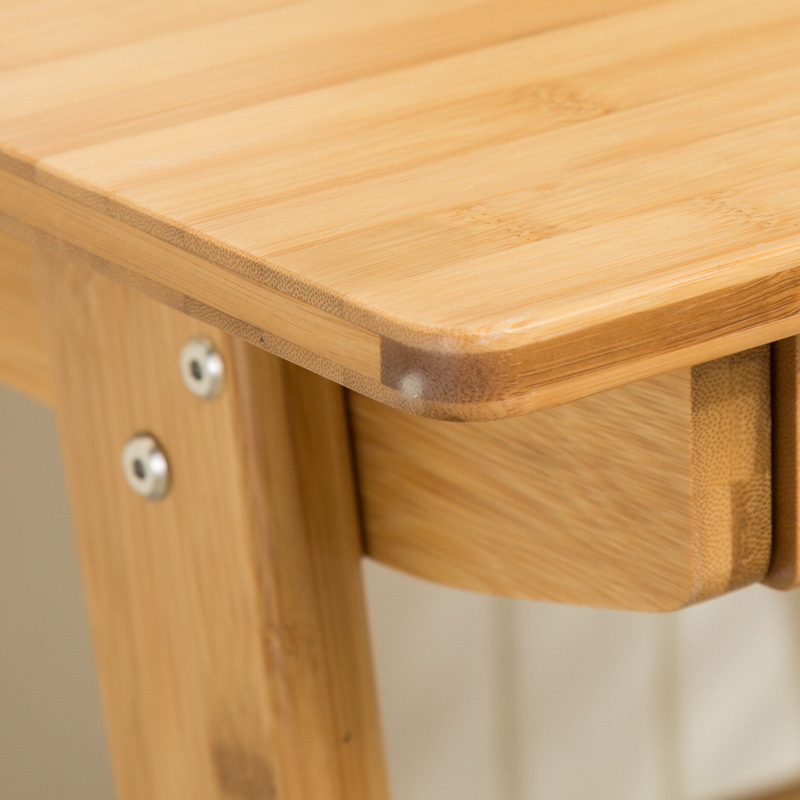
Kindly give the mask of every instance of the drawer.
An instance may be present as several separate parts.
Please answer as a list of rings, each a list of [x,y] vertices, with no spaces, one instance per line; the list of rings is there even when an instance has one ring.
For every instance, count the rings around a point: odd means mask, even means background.
[[[469,589],[512,596],[616,608],[668,611],[762,580],[768,570],[771,546],[770,355],[768,346],[680,370],[527,416],[488,423],[453,423],[414,418],[351,393],[350,404],[368,553],[379,560],[421,577]]]

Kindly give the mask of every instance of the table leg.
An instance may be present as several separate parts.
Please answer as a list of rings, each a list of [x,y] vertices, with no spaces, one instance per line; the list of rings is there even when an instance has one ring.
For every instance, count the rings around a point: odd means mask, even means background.
[[[123,800],[202,800],[206,798],[285,798],[289,800],[377,800],[387,797],[359,563],[361,545],[341,388],[71,263],[41,253],[41,290],[48,328],[54,385],[119,797]],[[134,433],[151,433],[162,446],[169,464],[170,487],[164,499],[153,501],[138,495],[126,484],[121,462],[122,448]],[[227,368],[220,397],[205,400],[186,389],[179,370],[179,353],[188,339],[199,336],[211,340]]]

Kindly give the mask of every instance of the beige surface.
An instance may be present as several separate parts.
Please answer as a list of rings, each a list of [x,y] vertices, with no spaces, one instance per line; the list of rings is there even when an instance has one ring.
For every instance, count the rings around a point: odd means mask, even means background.
[[[113,789],[83,593],[53,410],[0,385],[0,796],[5,800],[112,800]]]
[[[83,269],[52,259],[41,265],[56,398],[119,795],[122,800],[194,800],[235,797],[337,800],[379,800],[386,795],[360,571],[361,545],[341,388]],[[127,487],[120,464],[121,449],[133,434],[147,430],[163,444],[173,477],[167,498],[154,504]],[[211,403],[184,388],[178,367],[179,355],[187,340],[212,336],[227,368],[225,391]]]
[[[432,580],[476,590],[535,599],[644,610],[665,610],[687,605],[761,579],[767,571],[771,546],[770,380],[769,348],[764,347],[689,369],[684,369],[531,415],[502,421],[455,425],[409,416],[357,395],[349,396],[368,552],[380,561]]]
[[[793,593],[784,595],[759,586],[695,607],[679,619],[676,646],[672,656],[677,681],[671,699],[678,739],[677,762],[681,770],[681,784],[686,794],[699,800],[728,800],[775,789],[800,779],[800,623],[800,595]]]
[[[475,419],[517,414],[796,334],[799,325],[792,312],[800,278],[797,266],[800,152],[797,142],[800,13],[794,0],[573,0],[556,4],[518,2],[321,0],[195,5],[179,0],[137,6],[137,14],[92,0],[39,0],[32,11],[13,0],[0,5],[0,24],[12,41],[0,60],[0,209],[5,227],[44,246],[86,248],[75,256],[230,330],[238,325],[251,340],[388,403],[424,414]]]

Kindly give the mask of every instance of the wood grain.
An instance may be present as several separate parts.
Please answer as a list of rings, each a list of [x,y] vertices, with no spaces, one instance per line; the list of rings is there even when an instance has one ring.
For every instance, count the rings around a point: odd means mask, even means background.
[[[387,414],[358,398],[353,398],[359,451],[363,460],[363,489],[371,498],[368,507],[376,509],[384,493],[389,499],[389,509],[374,511],[371,524],[375,553],[381,553],[388,524],[396,533],[403,526],[415,532],[423,514],[432,513],[432,519],[423,523],[420,531],[443,526],[451,508],[459,506],[458,497],[472,492],[473,483],[484,480],[474,453],[488,453],[489,462],[500,461],[505,453],[516,454],[497,472],[492,472],[492,495],[497,497],[471,516],[467,526],[472,533],[448,545],[457,553],[463,539],[467,561],[491,528],[514,532],[509,544],[510,552],[516,553],[515,539],[521,540],[524,547],[539,546],[530,544],[531,504],[536,502],[537,492],[526,498],[520,497],[516,488],[521,482],[539,480],[538,470],[545,470],[545,465],[533,466],[520,444],[547,427],[550,412],[532,417],[484,426],[466,427],[435,424],[423,435],[413,422],[402,416]],[[635,465],[609,462],[600,466],[594,474],[576,477],[575,465],[566,460],[563,453],[549,454],[553,459],[551,473],[547,479],[558,485],[558,492],[551,494],[547,529],[556,531],[553,537],[563,537],[563,530],[575,525],[567,521],[576,513],[588,537],[598,524],[620,527],[619,511],[614,511],[609,521],[598,522],[607,512],[601,507],[597,518],[589,518],[595,513],[590,506],[577,510],[571,509],[573,498],[563,491],[559,475],[573,482],[579,477],[584,481],[575,489],[578,497],[587,485],[609,486],[613,503],[622,483],[630,486],[631,497],[623,501],[630,515],[643,514],[661,468],[667,485],[687,467],[685,418],[680,415],[688,413],[684,393],[681,405],[669,406],[665,400],[690,371],[684,370],[684,377],[664,376],[656,381],[599,396],[590,401],[563,409],[568,428],[583,432],[593,419],[609,414],[606,436],[612,436],[617,427],[626,427],[621,404],[624,396],[638,397],[642,393],[642,403],[649,403],[653,414],[648,419],[640,407],[636,412],[641,434],[634,438],[634,448],[640,447],[643,437],[650,437],[663,425],[675,439],[663,438],[657,455],[648,456],[650,467],[647,479]],[[782,358],[774,357],[774,413],[778,421],[775,427],[775,538],[771,570],[766,580],[772,585],[793,586],[797,575],[796,528],[789,515],[796,514],[796,465],[792,455],[795,441],[796,428],[792,423],[796,400],[796,361],[791,360],[796,349],[795,340],[777,343],[775,352],[784,354]],[[24,390],[26,386],[24,376],[35,366],[36,390],[40,397],[47,398],[51,394],[50,377],[43,351],[32,349],[36,339],[28,340],[29,327],[10,325],[0,356],[6,380]],[[5,293],[0,299],[8,304],[16,295],[27,298],[22,316],[34,323],[34,331],[38,331],[38,310],[29,304],[34,298],[33,281],[26,262],[30,252],[22,243],[6,237],[6,253],[22,252],[27,259],[16,259],[13,264],[24,267],[16,275],[24,291]],[[600,592],[602,604],[640,602],[635,593],[648,593],[647,578],[630,596],[609,600],[600,587],[617,580],[616,573],[628,562],[616,552],[604,578],[594,576],[599,585],[588,590],[587,602],[597,602],[594,592]],[[446,473],[446,483],[437,486],[444,496],[432,503],[430,486],[416,474],[418,454],[412,445],[422,435],[422,454],[430,447],[430,464],[425,464],[422,474],[431,468],[437,474]],[[629,518],[622,526],[622,538],[629,537],[638,542],[635,546],[624,544],[631,560],[640,554],[640,548],[648,549],[651,545],[639,539],[648,535]],[[685,507],[681,506],[678,516],[670,524],[676,540],[669,547],[682,547],[688,534]],[[712,473],[715,467],[693,463],[693,501],[696,508],[703,509],[700,477],[705,469]],[[722,525],[722,538],[699,546],[704,559],[716,552],[724,552],[731,531]],[[592,426],[585,441],[573,442],[574,434],[563,444],[580,452],[595,447],[598,431]],[[501,566],[492,566],[493,576],[482,578],[490,591],[506,592]],[[406,522],[406,511],[394,520],[393,499],[397,497],[407,498],[413,511],[411,522]],[[676,581],[673,572],[684,568],[685,553],[672,561],[664,554],[667,569],[664,579],[667,583]],[[722,432],[723,439],[732,432],[712,416],[705,437],[712,442]],[[720,530],[714,516],[725,512],[724,506],[714,505],[712,479],[708,531]],[[763,458],[769,435],[764,427],[763,406],[758,406],[759,424],[764,440],[759,446],[759,458]],[[375,452],[376,448],[392,451],[395,439],[408,436],[402,456],[395,453]],[[692,422],[695,438],[702,436],[699,415],[693,414]],[[763,403],[763,374],[753,402]],[[595,488],[592,502],[602,507],[603,499],[599,488]],[[464,581],[448,571],[442,579],[446,581]],[[526,596],[532,591],[527,585],[513,590]],[[676,495],[663,501],[672,506],[680,505]],[[699,390],[696,376],[706,374],[699,367],[695,374],[695,391]],[[441,466],[431,467],[435,457],[444,459]],[[441,561],[445,555],[437,551],[430,558]],[[530,577],[518,577],[517,582],[529,581]],[[707,447],[702,452],[713,452],[713,447]],[[676,448],[675,454],[668,451],[671,445]],[[566,538],[564,547],[573,547]],[[459,511],[452,519],[459,519]]]
[[[341,389],[108,280],[52,257],[42,258],[43,288],[57,391],[56,395],[119,795],[123,800],[229,798],[385,798],[386,791],[375,709],[359,563],[361,551]],[[148,430],[160,440],[171,464],[172,488],[163,502],[145,501],[126,486],[120,464],[121,448],[133,433]],[[220,399],[206,402],[189,393],[178,374],[178,353],[190,336],[211,337],[227,364],[226,386]]]
[[[710,482],[708,531],[722,531],[721,537],[709,542],[689,543],[685,484],[692,466],[694,508],[702,509],[699,479],[703,471],[687,453],[687,369],[680,376],[673,374],[530,417],[482,426],[418,425],[412,419],[385,411],[356,396],[352,400],[372,551],[377,557],[442,580],[496,592],[553,597],[579,602],[621,605],[679,600],[685,590],[686,570],[697,570],[701,561],[725,552],[731,528],[715,525],[715,517],[726,509],[713,504],[714,480]],[[791,418],[795,408],[795,369],[784,382],[786,358],[775,362],[777,382],[775,389],[776,439],[775,489],[776,541],[768,584],[793,586],[796,574],[796,531],[787,515],[796,504],[796,466],[786,448],[793,446]],[[548,442],[550,467],[532,462],[530,452],[545,452],[537,438],[553,423],[553,415],[566,417],[563,447],[580,454],[597,447],[599,430],[604,437],[633,436],[633,454],[655,435],[660,447],[649,452],[645,473],[634,459],[605,462],[585,476],[554,441]],[[563,565],[568,574],[597,572],[579,587],[532,588],[539,579],[526,573],[530,565],[515,558],[520,548],[526,552],[541,547],[569,553],[577,562]],[[662,555],[652,553],[664,537],[648,539],[650,527],[638,525],[637,518],[646,515],[653,491],[662,493],[677,480],[681,491],[656,500],[671,509],[666,526],[673,538]],[[594,564],[596,530],[615,530],[621,543],[604,555],[609,564]],[[758,405],[759,459],[763,459],[769,436],[763,419],[764,375],[752,401]],[[461,574],[477,553],[488,546],[496,552],[494,561],[479,560],[487,574],[478,577]],[[639,556],[648,565],[632,588],[618,586]],[[538,534],[533,507],[544,493],[549,516]],[[730,436],[734,430],[712,416],[706,437]],[[511,578],[501,557],[501,529],[513,564]],[[632,435],[624,409],[635,402],[637,433]],[[40,394],[49,393],[42,352],[35,359],[41,365]],[[13,338],[14,347],[2,351],[8,364],[25,343]],[[660,573],[659,601],[648,597],[654,587],[651,571]],[[591,556],[581,556],[575,537],[589,539]],[[543,471],[546,489],[519,490],[518,486],[542,481]],[[487,479],[491,490],[485,504],[476,500]],[[698,562],[687,567],[687,552],[699,546]],[[421,560],[406,550],[425,546],[431,549]],[[782,353],[794,353],[794,339],[779,344]],[[700,437],[700,417],[695,413],[691,420],[695,437]],[[591,497],[572,509],[574,499],[588,489]],[[32,296],[30,277],[20,272],[28,296]],[[612,506],[607,510],[601,488],[607,486]],[[453,565],[443,566],[444,559],[463,550]],[[667,399],[677,391],[682,400],[673,406]],[[493,465],[487,478],[480,455]],[[698,581],[705,585],[718,565]],[[465,494],[473,505],[460,503]],[[593,422],[607,418],[599,428]]]
[[[773,461],[774,519],[773,552],[768,576],[764,582],[776,589],[788,590],[800,585],[800,548],[798,548],[800,499],[798,484],[800,478],[798,441],[800,437],[800,427],[798,423],[798,390],[800,383],[800,359],[797,336],[775,343],[772,347],[773,442]]]
[[[350,400],[368,551],[377,560],[425,578],[474,590],[544,600],[639,610],[670,610],[758,581],[767,572],[771,546],[769,349],[761,348],[655,378],[521,418],[486,423],[452,424],[411,417],[352,394]]]
[[[261,270],[254,266],[250,278],[232,286],[220,279],[218,262],[186,252],[179,244],[142,232],[131,235],[123,223],[93,209],[64,198],[13,175],[0,171],[0,214],[7,214],[6,225],[18,235],[58,254],[68,255],[165,303],[200,316],[213,316],[218,328],[226,325],[221,316],[229,316],[233,322],[232,333],[248,328],[257,331],[256,341],[281,339],[287,348],[312,350],[302,358],[333,360],[346,370],[376,378],[380,343],[378,337],[321,309],[313,307],[263,285],[258,279]]]
[[[320,0],[191,4],[183,0],[138,4],[136,13],[94,0],[38,0],[35,11],[13,1],[0,7],[0,24],[15,43],[0,54],[0,203],[6,229],[56,251],[61,240],[90,253],[85,262],[158,295],[229,332],[244,329],[249,340],[385,403],[422,415],[475,420],[522,414],[798,334],[800,173],[799,8],[792,0],[571,0],[556,4],[443,0],[437,4]]]
[[[0,232],[0,380],[46,403],[51,401],[51,380],[49,372],[49,363],[41,327],[38,294],[31,263],[31,248],[25,242]]]

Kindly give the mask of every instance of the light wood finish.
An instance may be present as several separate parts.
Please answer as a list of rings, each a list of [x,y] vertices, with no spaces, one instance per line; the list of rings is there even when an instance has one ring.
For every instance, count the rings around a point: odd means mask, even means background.
[[[49,365],[42,335],[37,291],[31,266],[31,247],[23,241],[0,232],[0,380],[44,402],[50,402],[51,382],[49,372]]]
[[[386,797],[379,733],[377,726],[359,564],[361,553],[342,393],[338,387],[79,267],[49,257],[42,266],[58,408],[120,799],[285,798],[295,800],[379,800]],[[174,481],[168,497],[160,502],[145,501],[126,486],[120,464],[121,448],[131,435],[146,429],[163,442]],[[200,400],[184,387],[177,368],[180,349],[193,334],[211,337],[220,349],[228,370],[223,395],[215,401]]]
[[[685,602],[682,570],[697,570],[699,563],[724,550],[733,528],[728,518],[721,539],[691,541],[685,494],[690,479],[693,503],[700,503],[699,479],[719,466],[687,453],[686,423],[690,425],[697,442],[701,424],[710,426],[706,436],[712,440],[725,430],[732,437],[743,423],[736,404],[744,401],[729,394],[716,413],[733,414],[735,426],[727,429],[716,415],[700,415],[687,405],[686,388],[690,370],[685,370],[526,418],[480,425],[425,424],[380,408],[360,396],[351,398],[373,553],[378,557],[437,579],[502,593],[623,606]],[[797,576],[796,525],[788,515],[796,508],[797,484],[792,418],[796,407],[796,340],[790,339],[775,345],[773,361],[775,409],[775,537],[771,570],[766,582],[784,589],[794,585]],[[18,365],[35,370],[37,395],[46,399],[51,393],[44,355],[37,351],[29,364],[16,355],[31,352],[32,343],[24,340],[29,328],[9,329],[0,363],[10,383],[25,390],[26,385],[12,369]],[[738,451],[744,465],[751,456],[762,461],[769,457],[767,374],[762,371],[749,402],[756,407],[757,427],[742,433],[757,451]],[[544,588],[534,571],[548,563],[550,550],[584,562],[581,588]],[[660,526],[660,518],[639,526],[637,515],[648,513],[652,501],[671,509],[666,527],[654,539],[650,534]],[[632,443],[631,459],[604,460],[593,473],[598,450],[616,436],[615,452]],[[619,543],[605,554],[605,564],[593,561],[599,531],[612,531]],[[648,470],[642,473],[636,460],[643,441],[656,437],[657,449],[648,448]],[[28,301],[34,297],[33,275],[21,268],[16,276]],[[648,569],[627,588],[620,588],[644,552]],[[563,419],[567,423],[559,438],[548,432],[550,450],[543,450],[539,437]],[[761,521],[752,524],[763,547],[766,495],[759,494]],[[533,565],[519,560],[519,552],[532,550],[543,563]],[[689,548],[680,554],[655,552],[666,539],[669,548]],[[712,569],[693,588],[695,599],[701,596]],[[536,504],[544,497],[548,515],[543,524]],[[22,243],[5,237],[13,251],[29,252]],[[708,376],[707,367],[694,370],[695,384]],[[679,481],[681,493],[664,497],[673,481]],[[648,572],[663,570],[664,589]],[[428,548],[433,550],[422,558],[407,549]],[[491,562],[479,554],[487,546],[495,553]],[[26,318],[39,316],[36,309],[24,304]],[[630,428],[630,404],[635,404],[635,428]],[[512,568],[501,559],[504,540]],[[481,565],[479,578],[472,574],[474,558]],[[750,581],[757,577],[750,565],[743,570]],[[460,506],[465,494],[477,508]],[[433,488],[422,475],[438,475]],[[573,499],[589,492],[589,496],[573,508]],[[477,501],[485,487],[489,490],[485,504]],[[575,543],[589,542],[586,556]],[[688,567],[684,559],[698,555],[699,560]],[[675,404],[668,399],[677,392],[682,401]],[[610,491],[609,507],[604,499],[604,486]],[[659,470],[663,470],[664,484],[658,488]],[[443,564],[451,554],[457,566]],[[582,456],[592,459],[580,467]],[[706,530],[717,530],[714,521]]]
[[[800,478],[800,465],[798,461],[800,432],[798,409],[800,381],[800,356],[797,336],[775,343],[772,347],[773,429],[774,517],[773,552],[769,573],[764,582],[775,588],[786,590],[794,588],[800,584],[800,549],[797,542],[800,537],[800,496],[798,482]]]
[[[295,361],[311,362],[321,374],[358,387],[369,378],[377,379],[380,347],[378,336],[319,309],[300,303],[254,280],[247,279],[231,285],[221,278],[219,266],[211,260],[190,253],[178,245],[143,232],[132,234],[125,223],[0,170],[0,215],[7,214],[5,225],[16,236],[103,273],[158,300]]]
[[[522,418],[486,423],[452,424],[411,417],[354,394],[350,400],[368,552],[378,560],[425,578],[471,589],[544,600],[643,610],[671,610],[759,580],[767,573],[771,544],[769,348],[763,347],[692,368],[685,369]]]
[[[378,407],[362,397],[351,398],[372,553],[380,559],[445,582],[496,592],[602,605],[645,606],[688,602],[683,583],[698,565],[685,562],[697,547],[701,561],[725,550],[725,543],[692,542],[685,498],[690,474],[695,481],[701,475],[687,451],[687,369],[530,417],[482,425],[457,426],[423,423]],[[796,384],[779,377],[775,397],[780,423],[776,428],[776,539],[768,583],[787,588],[796,581],[796,529],[786,517],[793,507],[787,495],[796,498],[796,464],[785,456],[794,438],[780,434],[794,429],[786,415],[794,411]],[[763,372],[752,400],[758,407],[758,460],[768,458],[768,421],[764,420],[766,378]],[[582,575],[577,587],[546,569],[553,552],[570,562],[569,575]],[[670,509],[667,525],[653,538],[652,529],[661,527],[661,519],[638,524],[652,501]],[[648,470],[642,473],[636,460],[638,448],[655,436],[660,447],[648,450]],[[601,562],[596,560],[598,532],[610,532],[616,537]],[[631,584],[627,583],[643,553],[647,567]],[[608,461],[602,448],[613,437],[617,461]],[[41,372],[38,392],[42,397],[49,395],[48,374]],[[792,338],[777,345],[788,356],[796,351]],[[31,276],[19,272],[28,296],[32,296]],[[537,504],[544,498],[548,516],[542,522]],[[726,429],[714,418],[709,437]],[[547,429],[563,422],[567,423],[559,437]],[[628,461],[622,454],[629,439],[634,449]],[[692,591],[700,598],[708,573]],[[539,439],[544,431],[551,440],[545,452]],[[755,539],[764,544],[763,516]],[[696,434],[701,417],[694,414],[690,421]],[[790,363],[785,357],[774,363],[778,371]],[[604,462],[592,473],[599,448]],[[635,428],[627,411],[636,403]],[[679,494],[669,494],[673,480],[681,486]],[[554,586],[541,582],[540,568]],[[724,413],[740,413],[728,402]],[[40,353],[34,362],[43,367],[45,358]],[[582,454],[593,459],[580,468]],[[658,547],[666,541],[669,550],[659,554]],[[572,500],[588,493],[576,508]],[[613,493],[607,506],[603,490]],[[748,580],[759,577],[747,567]],[[677,392],[680,404],[668,399]],[[738,450],[745,463],[750,454]],[[12,376],[11,384],[26,387]],[[664,570],[656,581],[651,573]],[[3,353],[14,355],[20,346]],[[484,558],[487,547],[493,559]]]
[[[792,0],[568,0],[564,2],[335,0],[192,3],[182,0],[137,4],[136,12],[97,0],[39,0],[30,8],[14,0],[0,6],[0,24],[12,43],[0,55],[0,211],[5,229],[133,283],[212,323],[389,404],[424,415],[475,420],[523,413],[798,334],[800,167],[799,137],[800,7]]]

